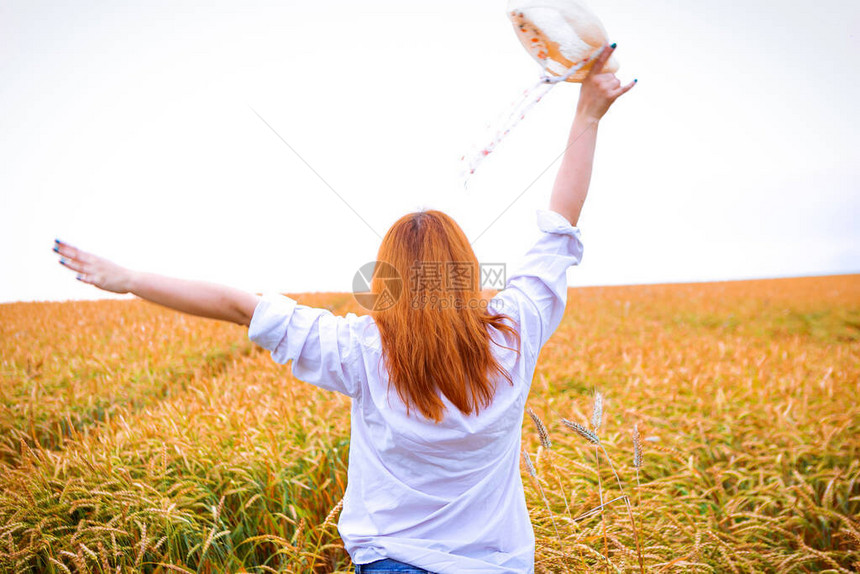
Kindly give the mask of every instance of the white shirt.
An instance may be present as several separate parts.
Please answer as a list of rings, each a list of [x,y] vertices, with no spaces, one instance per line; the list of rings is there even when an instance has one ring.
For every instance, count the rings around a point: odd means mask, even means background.
[[[492,404],[477,415],[464,415],[440,392],[447,409],[442,422],[435,424],[413,408],[407,418],[405,405],[394,390],[387,394],[388,378],[382,358],[379,330],[370,315],[337,316],[325,309],[308,307],[282,295],[265,295],[257,305],[249,329],[249,338],[269,350],[277,363],[292,361],[292,374],[298,379],[351,397],[351,432],[347,488],[337,528],[354,563],[363,564],[388,557],[441,574],[534,573],[535,542],[520,475],[521,432],[525,407],[539,351],[561,322],[567,295],[567,268],[580,262],[582,254],[580,230],[555,211],[536,210],[540,237],[506,281],[506,287],[489,302],[489,311],[509,314],[522,335],[521,356],[492,344],[493,352],[515,383],[499,378]],[[512,348],[515,340],[493,329],[493,340]]]

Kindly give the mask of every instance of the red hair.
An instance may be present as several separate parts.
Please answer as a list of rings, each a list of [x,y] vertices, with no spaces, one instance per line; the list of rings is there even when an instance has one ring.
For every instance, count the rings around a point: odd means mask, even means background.
[[[512,379],[491,352],[491,328],[511,334],[517,343],[514,349],[519,355],[520,337],[508,315],[490,313],[480,291],[480,268],[472,247],[459,225],[448,215],[436,210],[424,210],[405,215],[394,223],[384,237],[376,261],[392,266],[401,279],[399,296],[387,299],[388,306],[371,311],[380,332],[383,352],[389,377],[389,391],[392,383],[408,409],[414,407],[426,417],[438,422],[442,420],[445,407],[439,391],[464,414],[478,413],[492,402],[495,388],[493,380],[500,374],[512,384]],[[379,297],[390,285],[381,273],[374,273],[370,291]]]

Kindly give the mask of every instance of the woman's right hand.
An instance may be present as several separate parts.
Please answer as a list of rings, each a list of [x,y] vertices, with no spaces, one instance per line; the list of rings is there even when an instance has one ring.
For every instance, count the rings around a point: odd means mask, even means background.
[[[601,54],[597,59],[586,77],[582,82],[576,113],[594,120],[600,120],[617,98],[631,89],[635,85],[636,79],[625,86],[621,87],[620,82],[614,73],[602,72],[603,67],[616,48],[607,44]]]
[[[104,258],[85,252],[56,239],[53,250],[61,256],[59,262],[67,268],[77,273],[77,279],[85,283],[93,285],[98,288],[110,292],[123,294],[130,292],[130,271]]]
[[[60,263],[77,274],[77,279],[106,291],[117,293],[131,293],[143,299],[177,311],[203,317],[233,322],[248,327],[261,297],[235,288],[206,282],[186,280],[126,269],[104,258],[85,252],[55,239],[54,251],[61,256]]]

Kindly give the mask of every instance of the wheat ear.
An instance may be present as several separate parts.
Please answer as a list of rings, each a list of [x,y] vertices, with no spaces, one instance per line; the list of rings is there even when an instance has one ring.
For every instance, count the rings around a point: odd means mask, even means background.
[[[633,465],[635,469],[637,485],[637,506],[641,505],[641,498],[639,474],[639,469],[641,468],[643,460],[642,452],[642,448],[638,424],[634,424],[632,437],[633,441],[634,450]]]
[[[552,444],[549,437],[546,427],[538,415],[529,407],[527,411],[536,428],[542,445],[550,457],[550,463],[561,491],[567,514],[572,520],[572,513],[566,495],[565,489],[563,485],[557,468],[554,462],[554,453],[551,449]]]
[[[600,469],[599,449],[602,448],[599,439],[595,443],[595,450],[599,492],[599,497],[601,513],[601,520],[604,543],[604,552],[607,562],[609,562],[609,556],[607,530],[604,512],[604,499],[602,489],[602,479]],[[602,421],[603,409],[603,396],[599,391],[595,390],[592,417],[592,425],[594,429],[594,436],[597,437],[597,431]],[[605,569],[608,571],[608,564]]]

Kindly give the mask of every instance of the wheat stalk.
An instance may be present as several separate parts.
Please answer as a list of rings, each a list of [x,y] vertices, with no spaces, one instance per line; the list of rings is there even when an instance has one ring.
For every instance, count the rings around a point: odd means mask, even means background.
[[[619,477],[609,456],[602,444],[598,446],[603,452],[606,457],[620,490],[624,494],[624,498],[633,530],[634,539],[636,544],[638,557],[640,568],[640,572],[644,572],[644,562],[639,541],[639,537],[632,511],[632,508]]]
[[[618,474],[615,469],[610,457],[602,444],[597,441],[595,448],[597,456],[598,476],[598,484],[601,491],[601,504],[603,503],[602,496],[602,486],[599,467],[599,459],[598,448],[603,451],[612,472],[624,499],[633,531],[634,538],[636,545],[640,571],[644,573],[644,562],[635,521],[630,503]],[[592,424],[597,432],[602,420],[603,410],[603,396],[599,391],[595,390],[595,395],[592,418]],[[607,546],[605,520],[604,523],[604,540],[605,548],[608,558],[608,550]]]
[[[589,442],[595,445],[595,450],[597,465],[598,489],[604,538],[604,549],[606,561],[609,562],[608,549],[608,541],[606,537],[606,527],[605,520],[603,516],[603,507],[604,503],[602,489],[602,481],[600,473],[599,456],[599,452],[600,440],[597,434],[578,423],[562,418],[561,422],[580,436]],[[602,404],[599,412],[602,417]]]
[[[607,529],[604,513],[604,500],[602,488],[602,479],[600,467],[599,449],[602,448],[598,439],[595,443],[595,452],[597,472],[601,519],[602,530],[604,542],[604,553],[607,563],[605,569],[608,573],[608,565],[610,562],[608,546]]]
[[[216,538],[216,531],[218,527],[220,515],[221,511],[222,511],[226,495],[221,497],[218,507],[212,506],[213,518],[213,526],[208,536],[203,545],[200,557],[200,563],[202,564],[205,556],[211,544]]]
[[[527,451],[524,448],[521,452],[529,475],[534,479],[538,486],[541,496],[548,511],[559,541],[560,548],[563,550],[563,542],[557,527],[554,516],[539,479],[538,478],[535,468]]]
[[[541,418],[529,407],[527,411],[533,422],[536,428],[542,445],[546,450],[549,455],[550,464],[552,468],[560,489],[568,516],[572,518],[570,507],[566,495],[565,489],[563,485],[557,468],[554,462],[553,453],[551,449],[552,444],[546,427]]]
[[[566,495],[566,491],[557,467],[554,460],[554,451],[552,451],[552,445],[547,428],[540,417],[529,407],[527,411],[535,426],[542,446],[549,457],[550,465],[552,469],[560,490],[568,517],[574,522],[571,509]],[[581,549],[578,549],[578,554],[581,565],[584,565],[584,559]]]
[[[607,531],[606,524],[603,512],[603,502],[602,481],[600,471],[599,452],[598,447],[602,448],[598,440],[595,449],[598,479],[599,494],[601,506],[601,519],[604,541],[604,549],[607,560],[609,559],[608,548]],[[595,390],[592,417],[592,425],[594,429],[594,436],[597,437],[597,432],[602,421],[603,409],[603,396],[599,391]]]
[[[603,508],[608,506],[613,503],[626,498],[626,495],[622,495],[606,502],[583,513],[579,515],[573,519],[575,522],[579,522],[591,516],[599,511]]]
[[[148,541],[147,534],[147,524],[145,523],[141,524],[141,523],[135,520],[141,534],[140,549],[138,553],[134,565],[136,569],[139,565],[147,548]]]
[[[602,423],[603,409],[603,397],[601,393],[595,390],[592,417],[592,424],[594,431],[590,430],[578,423],[562,418],[562,423],[588,441],[595,445],[595,452],[597,471],[599,500],[600,504],[601,520],[604,542],[604,553],[608,563],[609,559],[608,541],[605,518],[603,510],[605,506],[602,487],[602,479],[600,469],[600,450],[604,454],[623,496],[631,523],[640,567],[640,571],[644,573],[644,563],[637,529],[631,506],[622,484],[610,457],[601,442],[596,432]],[[641,464],[641,451],[637,461]],[[638,435],[638,427],[634,430]]]
[[[340,512],[344,504],[345,499],[345,495],[340,498],[340,499],[336,505],[329,512],[321,526],[318,530],[319,534],[317,538],[317,542],[313,556],[313,562],[311,566],[312,568],[316,563],[317,555],[318,555],[324,538],[326,529],[333,525],[338,512]]]

